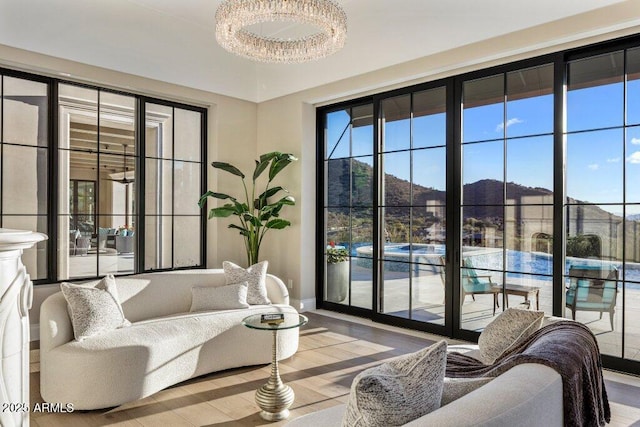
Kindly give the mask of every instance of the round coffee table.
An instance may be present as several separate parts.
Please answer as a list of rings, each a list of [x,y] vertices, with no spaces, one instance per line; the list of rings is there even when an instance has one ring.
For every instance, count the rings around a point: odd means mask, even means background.
[[[262,418],[268,421],[277,421],[285,419],[289,416],[289,407],[293,404],[294,398],[294,392],[290,387],[282,382],[279,373],[277,354],[277,334],[278,330],[297,328],[304,325],[308,322],[308,318],[303,315],[295,313],[284,313],[284,320],[279,323],[274,322],[268,323],[263,321],[262,314],[274,314],[272,313],[262,313],[249,316],[243,319],[242,324],[246,327],[259,330],[272,331],[273,335],[271,373],[268,382],[256,391],[255,399],[261,410],[260,414]]]

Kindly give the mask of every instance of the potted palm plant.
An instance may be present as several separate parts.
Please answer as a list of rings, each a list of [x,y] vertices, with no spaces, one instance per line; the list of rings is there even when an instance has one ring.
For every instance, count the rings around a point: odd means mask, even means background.
[[[295,205],[295,199],[290,195],[282,195],[289,193],[283,186],[271,186],[273,180],[283,169],[298,159],[291,154],[278,152],[271,152],[262,155],[255,162],[255,167],[251,177],[251,184],[247,187],[246,175],[236,167],[228,163],[222,162],[212,162],[213,167],[237,176],[241,179],[244,191],[242,195],[237,197],[224,193],[209,191],[202,195],[199,201],[200,208],[204,207],[209,197],[229,201],[222,206],[213,208],[209,211],[208,218],[224,218],[234,215],[238,217],[238,224],[229,224],[228,228],[237,229],[244,240],[247,257],[248,267],[258,262],[260,246],[266,233],[273,229],[283,229],[291,225],[291,222],[279,216],[283,207]],[[268,176],[263,188],[258,188],[261,183],[258,179],[267,170]]]
[[[326,283],[327,301],[336,302],[342,302],[347,298],[349,285],[349,254],[347,249],[330,244],[326,251],[327,266],[326,277]]]

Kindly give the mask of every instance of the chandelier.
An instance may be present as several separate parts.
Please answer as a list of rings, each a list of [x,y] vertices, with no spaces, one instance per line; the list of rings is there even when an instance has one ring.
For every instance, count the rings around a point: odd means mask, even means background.
[[[215,14],[216,26],[216,38],[219,44],[228,51],[252,60],[275,63],[298,63],[320,59],[336,52],[344,46],[347,30],[346,15],[340,6],[330,0],[227,0],[220,5]],[[252,25],[275,21],[310,25],[319,31],[302,37],[289,39],[259,35],[246,28]]]

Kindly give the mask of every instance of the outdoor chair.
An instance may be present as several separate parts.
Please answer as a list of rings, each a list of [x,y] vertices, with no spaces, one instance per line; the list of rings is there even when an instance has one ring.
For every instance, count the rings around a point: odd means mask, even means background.
[[[461,270],[461,281],[462,283],[460,304],[462,308],[466,295],[470,295],[475,302],[475,295],[480,294],[493,294],[493,315],[495,315],[496,308],[499,308],[498,295],[502,290],[500,286],[492,281],[491,275],[478,275],[470,260],[465,257]],[[444,267],[446,259],[443,255],[441,258],[441,262]],[[444,268],[442,268],[441,277],[444,285]]]
[[[571,266],[569,270],[570,282],[569,286],[566,291],[566,307],[571,309],[572,313],[572,319],[576,320],[576,311],[595,311],[600,313],[601,320],[604,312],[609,313],[612,332],[614,329],[614,315],[615,311],[618,281],[618,270],[614,267],[588,266]]]

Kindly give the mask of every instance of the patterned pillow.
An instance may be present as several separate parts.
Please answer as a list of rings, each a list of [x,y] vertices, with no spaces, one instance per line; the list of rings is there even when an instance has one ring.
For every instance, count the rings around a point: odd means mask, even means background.
[[[77,285],[65,282],[61,283],[61,290],[67,302],[75,339],[81,341],[88,337],[129,325],[124,315],[118,296],[114,275],[108,275],[93,286]]]
[[[479,388],[491,381],[493,377],[465,378],[449,378],[445,377],[440,406],[446,405]]]
[[[223,268],[227,284],[233,284],[247,282],[248,286],[247,295],[247,303],[251,305],[266,304],[272,304],[267,296],[266,285],[266,278],[268,261],[263,261],[255,264],[246,269],[228,261],[223,261]]]
[[[540,311],[533,311],[513,308],[509,308],[503,312],[487,325],[480,335],[478,342],[479,350],[478,359],[487,365],[492,364],[508,349],[533,333],[541,327],[544,316],[544,312]]]
[[[443,340],[418,352],[399,357],[376,367],[367,369],[356,376],[353,382],[342,422],[342,427],[396,426],[405,424],[439,408],[441,399],[446,360],[447,343]]]
[[[234,284],[224,286],[202,287],[194,287],[191,289],[192,293],[192,302],[190,312],[210,310],[220,310],[249,308],[247,301],[247,292],[248,286],[246,281],[242,283]]]

